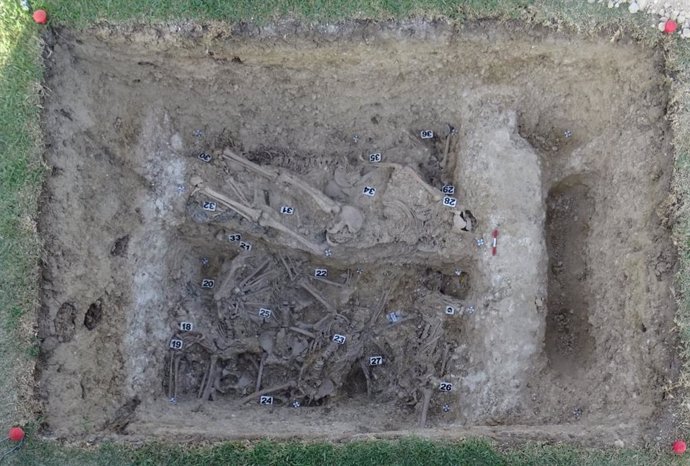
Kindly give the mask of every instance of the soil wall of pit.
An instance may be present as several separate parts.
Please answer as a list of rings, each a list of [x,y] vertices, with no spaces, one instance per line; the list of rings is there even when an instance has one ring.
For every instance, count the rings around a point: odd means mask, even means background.
[[[418,427],[426,385],[445,380],[454,383],[452,393],[430,395],[427,435],[482,433],[510,436],[640,441],[658,433],[650,426],[665,413],[662,387],[674,378],[672,322],[675,306],[671,291],[676,255],[658,208],[668,195],[672,172],[662,55],[627,41],[587,40],[551,33],[485,24],[460,29],[440,24],[354,24],[304,30],[290,25],[115,30],[105,29],[81,33],[58,29],[48,37],[46,102],[43,116],[50,173],[45,186],[40,227],[45,244],[39,392],[45,406],[46,431],[58,436],[108,435],[242,438],[262,436],[351,438],[358,435],[396,435]],[[238,404],[242,370],[254,377],[259,362],[237,360],[222,366],[234,388],[202,401],[197,398],[210,360],[202,352],[182,362],[176,403],[170,403],[171,339],[181,321],[191,320],[203,332],[217,331],[214,299],[199,289],[200,280],[214,275],[218,283],[239,252],[226,235],[241,231],[270,262],[287,255],[303,272],[327,266],[337,283],[351,283],[356,302],[343,300],[349,330],[368,320],[387,288],[393,297],[374,324],[386,325],[385,316],[402,308],[414,324],[382,345],[393,365],[390,374],[345,366],[342,387],[333,375],[334,393],[312,406]],[[318,242],[325,227],[318,215],[282,219],[298,233],[291,235],[244,221],[230,208],[209,216],[192,179],[202,178],[208,187],[260,205],[293,200],[301,216],[309,200],[272,185],[222,157],[228,151],[275,171],[284,170],[339,202],[350,202],[364,213],[366,235],[328,256],[303,250],[307,241]],[[404,340],[434,341],[427,365],[404,371]],[[453,183],[459,211],[440,208],[408,186],[421,182],[420,194]],[[365,159],[373,152],[397,166],[385,180]],[[450,317],[429,303],[435,298],[473,311]],[[367,179],[386,186],[370,204],[360,193]],[[466,209],[477,219],[468,232],[459,230],[456,213]],[[448,298],[449,282],[455,274],[465,281],[455,297]],[[290,379],[290,372],[272,371],[265,376],[273,382]],[[316,283],[328,300],[340,299],[326,283]],[[499,231],[497,254],[491,255],[491,236]],[[448,123],[457,129],[446,149]],[[422,140],[421,130],[434,130],[435,138]],[[213,157],[209,164],[197,158],[201,152]]]

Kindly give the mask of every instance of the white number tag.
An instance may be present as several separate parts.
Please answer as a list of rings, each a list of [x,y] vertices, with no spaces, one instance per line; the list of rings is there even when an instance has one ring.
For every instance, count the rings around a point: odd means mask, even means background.
[[[270,318],[272,314],[272,311],[269,309],[264,308],[260,308],[258,314],[261,317],[265,319],[268,318]]]
[[[174,350],[181,350],[183,347],[183,341],[178,339],[171,339],[170,342],[169,347]]]
[[[452,389],[452,383],[446,382],[441,382],[439,386],[439,390],[443,392],[450,392]]]
[[[346,339],[346,336],[338,334],[335,334],[333,337],[333,341],[341,345],[345,343]]]
[[[387,315],[387,320],[392,323],[399,321],[401,317],[401,313],[399,311],[395,311],[388,314]]]
[[[363,189],[363,194],[367,196],[372,197],[374,196],[376,192],[376,188],[374,187],[365,186]]]
[[[193,324],[190,322],[180,322],[179,325],[180,330],[184,332],[188,332],[193,330]]]
[[[420,132],[420,137],[423,139],[430,139],[434,137],[434,135],[433,131],[429,130],[424,130]]]
[[[244,251],[249,252],[252,248],[252,246],[250,242],[244,241],[240,241],[239,247]]]
[[[208,163],[212,160],[212,156],[210,154],[203,152],[202,153],[198,155],[198,158],[204,162]]]
[[[314,276],[323,278],[327,277],[328,273],[327,269],[322,269],[318,268],[314,270]]]
[[[445,309],[445,314],[450,315],[454,315],[456,311],[455,307],[451,306],[446,306]]]
[[[383,357],[381,356],[373,356],[369,357],[369,365],[372,366],[378,366],[383,364]]]
[[[444,185],[442,188],[442,193],[445,194],[451,195],[455,193],[455,187],[452,185]]]
[[[369,161],[372,163],[380,163],[382,160],[382,154],[380,153],[373,153],[369,155]]]
[[[239,234],[232,234],[228,235],[228,240],[231,242],[237,242],[241,241],[241,235]]]
[[[294,213],[294,208],[289,206],[282,206],[280,210],[280,213],[286,215],[293,215]]]
[[[271,396],[267,396],[263,395],[261,396],[260,397],[259,404],[264,405],[272,405],[273,403],[273,397]]]
[[[446,196],[446,197],[443,198],[443,205],[446,206],[451,207],[455,207],[457,203],[457,199],[455,198]]]
[[[215,283],[214,280],[210,279],[203,279],[201,285],[202,288],[206,288],[209,289],[213,288]]]
[[[205,210],[213,212],[217,210],[216,209],[217,206],[215,202],[208,201],[204,201],[202,205],[202,208]]]

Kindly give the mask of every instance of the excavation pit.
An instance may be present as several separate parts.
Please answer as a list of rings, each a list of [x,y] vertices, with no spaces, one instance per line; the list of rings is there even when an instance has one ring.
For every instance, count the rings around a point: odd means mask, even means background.
[[[186,32],[101,29],[80,33],[60,29],[48,38],[46,99],[43,118],[50,172],[45,185],[40,226],[45,245],[38,382],[48,433],[61,437],[112,436],[179,438],[351,438],[361,435],[400,435],[424,426],[432,437],[458,437],[472,433],[599,442],[614,439],[642,441],[665,411],[662,388],[672,378],[675,253],[661,206],[669,193],[673,161],[665,115],[667,100],[661,53],[626,41],[588,40],[554,33],[482,23],[458,31],[444,25],[355,23],[327,29],[304,29],[290,25],[228,30],[193,27]]]

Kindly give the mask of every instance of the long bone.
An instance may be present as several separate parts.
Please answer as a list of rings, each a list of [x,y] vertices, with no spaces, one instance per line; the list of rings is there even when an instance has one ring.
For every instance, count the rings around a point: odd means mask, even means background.
[[[227,149],[223,153],[224,158],[231,160],[254,172],[267,178],[272,182],[283,183],[300,190],[311,197],[314,202],[325,212],[331,214],[337,214],[341,208],[340,204],[331,199],[322,192],[312,187],[307,183],[294,175],[284,170],[275,170],[257,165]]]

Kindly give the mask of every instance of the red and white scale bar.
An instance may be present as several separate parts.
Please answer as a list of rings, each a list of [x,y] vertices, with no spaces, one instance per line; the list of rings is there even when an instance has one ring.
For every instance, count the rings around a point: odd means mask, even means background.
[[[492,256],[495,256],[497,252],[497,238],[499,233],[498,229],[494,229],[492,233]]]

